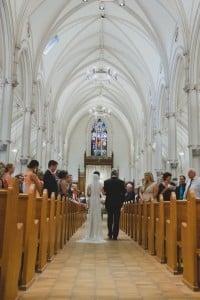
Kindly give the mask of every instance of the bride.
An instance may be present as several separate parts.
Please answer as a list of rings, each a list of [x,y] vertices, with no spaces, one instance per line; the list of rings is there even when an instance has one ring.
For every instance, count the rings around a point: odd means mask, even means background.
[[[106,242],[103,238],[102,228],[101,215],[101,198],[100,196],[102,192],[103,188],[99,180],[100,178],[100,174],[97,170],[93,173],[93,177],[92,182],[87,188],[88,204],[88,215],[85,228],[85,235],[83,239],[78,241],[79,242],[92,243],[102,243]]]

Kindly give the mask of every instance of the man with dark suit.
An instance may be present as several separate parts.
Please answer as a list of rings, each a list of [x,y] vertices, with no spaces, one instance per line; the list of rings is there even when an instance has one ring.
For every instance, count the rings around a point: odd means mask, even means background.
[[[126,190],[125,189],[125,185],[124,181],[120,180],[118,177],[118,170],[114,169],[112,169],[111,176],[111,178],[104,181],[104,192],[106,196],[105,205],[108,215],[107,223],[108,229],[108,235],[109,239],[112,239],[117,240],[118,235],[119,231],[119,226],[120,214],[121,208],[123,204]]]
[[[56,198],[58,194],[58,186],[56,176],[56,171],[58,164],[55,160],[50,160],[48,164],[48,170],[45,172],[43,180],[44,182],[44,189],[47,189],[48,191],[48,198],[50,198],[52,192],[56,192],[55,193]]]

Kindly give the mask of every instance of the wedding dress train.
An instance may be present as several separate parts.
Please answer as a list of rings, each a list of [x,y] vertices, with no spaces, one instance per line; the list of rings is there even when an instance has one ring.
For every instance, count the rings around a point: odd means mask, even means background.
[[[93,181],[89,188],[91,191],[91,195],[88,201],[89,203],[88,202],[89,207],[88,214],[85,226],[85,233],[83,239],[79,240],[78,241],[78,242],[87,243],[104,243],[106,242],[103,237],[102,227],[101,212],[101,200],[100,195],[102,190],[102,186],[99,181],[99,176],[95,174],[93,174]]]

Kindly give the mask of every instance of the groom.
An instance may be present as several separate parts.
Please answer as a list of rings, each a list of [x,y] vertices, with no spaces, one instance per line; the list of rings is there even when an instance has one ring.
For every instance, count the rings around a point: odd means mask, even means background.
[[[112,239],[117,240],[118,235],[119,231],[119,226],[120,214],[121,208],[123,204],[126,190],[125,189],[125,185],[124,181],[120,180],[118,177],[118,170],[116,169],[112,169],[111,174],[111,178],[104,181],[104,192],[106,196],[105,205],[108,215],[107,223],[108,229],[108,235],[109,239]]]

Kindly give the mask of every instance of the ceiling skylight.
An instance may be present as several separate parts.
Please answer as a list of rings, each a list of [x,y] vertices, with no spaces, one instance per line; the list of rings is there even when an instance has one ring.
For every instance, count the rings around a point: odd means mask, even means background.
[[[45,47],[45,48],[43,52],[44,55],[47,55],[52,49],[59,41],[58,36],[56,35],[52,37],[49,41]]]

